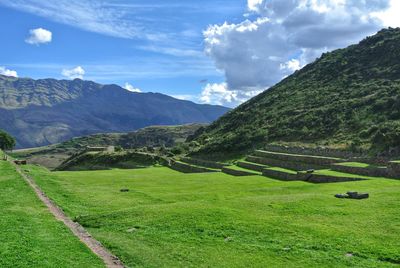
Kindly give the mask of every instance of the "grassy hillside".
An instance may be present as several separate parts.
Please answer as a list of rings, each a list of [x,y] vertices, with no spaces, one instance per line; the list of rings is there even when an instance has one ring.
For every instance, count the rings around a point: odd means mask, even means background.
[[[0,239],[0,267],[79,267],[104,267],[101,261],[66,228],[62,223],[57,221],[35,195],[33,191],[23,180],[10,163],[0,160]],[[0,159],[2,159],[1,151],[0,153]]]
[[[194,104],[193,102],[175,99],[169,96],[157,93],[136,93],[130,92],[116,85],[102,85],[90,81],[45,79],[35,80],[27,78],[17,78],[0,75],[0,128],[16,137],[18,148],[34,147],[57,143],[76,137],[99,133],[127,132],[154,125],[174,125],[194,123],[211,123],[230,109],[220,106]]]
[[[324,54],[318,59],[263,93],[250,100],[219,119],[191,139],[201,144],[198,154],[208,155],[220,153],[236,155],[267,143],[276,142],[311,144],[317,144],[331,147],[380,153],[385,152],[400,155],[400,28],[383,30],[374,36],[365,39],[357,45]]]
[[[56,168],[56,170],[82,171],[85,170],[108,170],[114,168],[130,169],[139,168],[143,168],[159,164],[165,163],[164,159],[156,155],[148,154],[132,151],[122,151],[120,152],[111,153],[101,152],[90,152],[79,154],[68,159]]]
[[[125,149],[136,149],[144,147],[172,147],[186,140],[188,136],[192,135],[200,128],[207,125],[202,124],[187,124],[189,125],[167,126],[152,126],[141,129],[134,132],[126,133],[97,134],[93,135],[76,138],[70,140],[59,144],[29,149],[17,150],[12,153],[13,157],[26,159],[33,164],[40,164],[50,169],[54,169],[71,156],[83,150],[88,146],[119,146]]]
[[[83,225],[98,239],[106,245],[130,267],[248,267],[397,267],[400,262],[399,221],[400,181],[380,178],[354,182],[327,184],[311,184],[303,182],[282,182],[259,176],[235,177],[221,173],[182,174],[163,167],[134,170],[120,170],[77,172],[50,172],[37,167],[29,167],[31,173],[49,196],[62,206],[66,213]],[[345,192],[349,190],[366,191],[372,196],[365,200],[346,200],[334,198],[333,194]],[[130,189],[121,193],[120,189]]]

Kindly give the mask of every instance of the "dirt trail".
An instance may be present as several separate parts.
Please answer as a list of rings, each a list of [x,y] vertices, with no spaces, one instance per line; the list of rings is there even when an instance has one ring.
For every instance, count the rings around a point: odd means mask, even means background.
[[[117,257],[113,255],[98,241],[91,236],[81,225],[77,223],[72,221],[54,202],[50,200],[35,182],[32,178],[25,174],[20,168],[20,167],[14,164],[18,173],[22,176],[25,181],[31,186],[41,201],[45,204],[56,219],[63,222],[73,233],[76,236],[95,254],[101,258],[107,267],[112,268],[121,268],[125,267],[121,261]]]

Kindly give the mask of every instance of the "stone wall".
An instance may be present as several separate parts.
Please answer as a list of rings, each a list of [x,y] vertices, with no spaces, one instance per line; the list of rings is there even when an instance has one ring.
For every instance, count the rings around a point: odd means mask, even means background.
[[[361,178],[360,178],[340,177],[324,175],[313,174],[307,178],[307,182],[316,183],[332,183],[339,182],[356,181],[365,180]]]
[[[263,172],[263,176],[264,176],[268,177],[285,181],[289,181],[304,180],[304,177],[300,176],[298,175],[300,174],[294,174],[288,173],[281,171],[274,170],[268,169],[264,169]]]
[[[342,172],[360,175],[366,176],[377,177],[387,177],[389,176],[389,172],[388,168],[372,168],[352,167],[340,165],[335,165],[334,163],[331,167],[332,170]]]
[[[283,161],[296,162],[305,163],[323,166],[330,165],[334,163],[340,162],[341,161],[335,158],[323,157],[322,157],[306,155],[297,155],[283,154],[265,151],[258,150],[254,152],[255,157],[256,156],[263,157],[273,159],[277,159]]]
[[[228,167],[224,167],[222,168],[222,172],[223,172],[230,175],[237,176],[247,176],[258,175],[254,173],[253,173],[249,171],[250,172],[240,170],[232,169]]]
[[[263,171],[263,175],[267,177],[273,178],[285,181],[304,181],[312,183],[333,183],[338,182],[355,181],[364,180],[361,178],[340,177],[334,176],[324,175],[314,174],[302,173],[292,174],[280,171],[274,170],[266,169]]]
[[[221,169],[225,166],[227,166],[227,164],[220,163],[212,161],[205,160],[193,158],[185,157],[181,158],[182,163],[183,162],[195,165],[206,167],[210,168]]]
[[[237,166],[247,169],[256,171],[261,172],[266,168],[266,167],[267,166],[254,163],[251,163],[240,161],[237,164]]]
[[[307,163],[297,162],[285,161],[277,159],[253,156],[248,156],[245,161],[257,163],[269,166],[286,168],[287,169],[298,171],[304,171],[312,169],[323,169],[324,167],[320,165],[318,165]]]
[[[297,154],[306,154],[327,157],[345,158],[356,157],[360,157],[365,155],[365,154],[348,151],[329,148],[323,147],[310,148],[304,147],[290,146],[292,147],[280,145],[266,145],[264,150],[271,151],[284,153]]]
[[[187,173],[200,173],[211,172],[215,172],[217,171],[206,168],[193,166],[185,163],[180,162],[172,161],[170,167],[175,170],[180,172]]]
[[[389,162],[388,171],[390,177],[393,178],[400,179],[400,163],[394,162]]]

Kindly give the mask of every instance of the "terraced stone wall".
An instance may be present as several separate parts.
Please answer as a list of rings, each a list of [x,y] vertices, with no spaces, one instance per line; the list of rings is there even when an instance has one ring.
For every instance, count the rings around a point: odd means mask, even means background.
[[[267,167],[263,165],[253,164],[255,163],[250,163],[239,161],[237,164],[237,166],[247,169],[256,171],[261,172]]]
[[[306,179],[302,176],[299,176],[299,174],[293,174],[275,170],[268,169],[264,169],[263,172],[263,176],[264,176],[281,180],[288,181],[302,180]]]
[[[254,155],[256,156],[279,160],[284,161],[305,163],[317,165],[322,166],[331,165],[331,164],[339,162],[340,160],[335,159],[308,155],[296,155],[282,154],[278,154],[271,152],[259,151],[255,151]]]
[[[393,178],[400,179],[400,163],[392,162],[390,162],[388,167],[389,169],[389,176]]]
[[[277,159],[261,157],[249,156],[246,159],[247,161],[266,165],[271,166],[275,166],[284,168],[297,171],[303,171],[311,169],[323,169],[324,167],[320,165],[318,165],[307,163],[298,162],[286,161]]]
[[[211,170],[207,168],[192,166],[192,165],[180,162],[172,161],[170,167],[175,170],[180,172],[187,173],[199,173],[212,172],[216,172],[213,170]]]
[[[241,170],[230,169],[229,167],[223,167],[222,170],[222,172],[235,176],[245,176],[256,175],[255,173],[243,171]]]
[[[389,175],[389,169],[387,168],[367,168],[357,167],[353,167],[338,165],[332,165],[331,168],[332,170],[341,172],[354,174],[366,176],[379,177],[388,177]]]
[[[313,148],[299,147],[291,147],[280,145],[266,145],[264,150],[283,153],[298,154],[303,154],[320,156],[327,157],[347,158],[354,157],[360,157],[366,154],[352,152],[348,151],[334,149],[322,147]]]
[[[333,183],[338,182],[355,181],[359,181],[364,179],[359,178],[341,177],[332,176],[324,175],[312,174],[307,180],[307,182],[316,183]]]
[[[227,166],[227,164],[220,163],[216,162],[199,159],[194,158],[184,157],[183,159],[182,157],[182,161],[188,163],[196,165],[201,166],[218,169],[222,169],[225,166]]]

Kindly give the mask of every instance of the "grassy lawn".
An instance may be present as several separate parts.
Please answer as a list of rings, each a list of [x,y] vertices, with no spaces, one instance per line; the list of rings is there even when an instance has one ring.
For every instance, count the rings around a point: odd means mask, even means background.
[[[48,195],[56,201],[70,216],[75,218],[129,266],[150,267],[341,267],[396,267],[400,262],[400,181],[385,179],[375,179],[353,182],[325,184],[313,184],[302,182],[283,182],[259,176],[236,177],[220,173],[182,174],[164,167],[149,168],[136,170],[118,170],[50,173],[41,168],[32,166],[30,172]],[[350,190],[369,192],[371,197],[363,200],[334,199],[333,194],[342,193]],[[119,192],[123,188],[129,188],[130,192]]]
[[[10,163],[0,160],[0,267],[93,267],[104,267],[101,261],[93,254],[76,238],[72,234],[63,224],[55,219],[37,197],[31,189],[16,172],[14,168]]]

